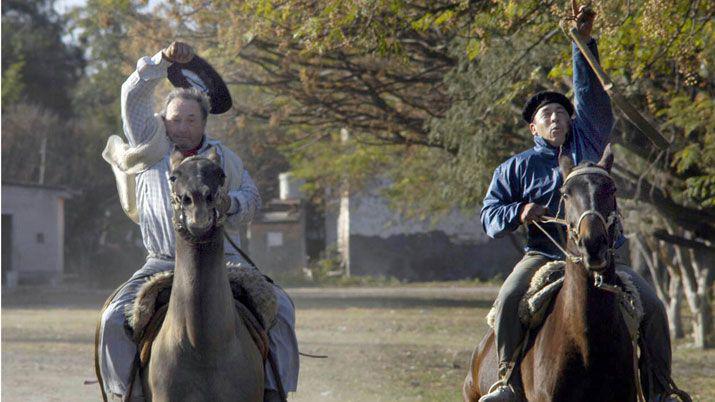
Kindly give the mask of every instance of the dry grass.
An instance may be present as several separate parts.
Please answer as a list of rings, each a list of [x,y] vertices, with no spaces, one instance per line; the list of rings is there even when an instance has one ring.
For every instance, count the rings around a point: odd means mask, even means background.
[[[299,391],[292,396],[292,401],[388,401],[401,400],[450,401],[459,400],[461,385],[471,351],[485,330],[484,317],[497,288],[423,288],[407,287],[372,289],[304,289],[291,291],[297,304],[298,336],[302,351],[329,355],[328,359],[302,359]],[[12,294],[3,294],[2,325],[2,401],[96,401],[99,395],[96,385],[82,386],[83,380],[93,378],[92,354],[93,334],[97,310],[106,292],[39,292],[35,289]],[[692,394],[695,401],[715,401],[715,350],[699,351],[680,343],[675,348],[674,376],[677,383]]]

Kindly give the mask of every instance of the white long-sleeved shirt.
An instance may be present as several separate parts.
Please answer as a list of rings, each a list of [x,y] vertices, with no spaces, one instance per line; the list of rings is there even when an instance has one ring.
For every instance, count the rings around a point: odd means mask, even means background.
[[[173,211],[170,201],[170,193],[169,178],[170,174],[169,161],[170,152],[164,158],[136,176],[136,194],[140,228],[144,245],[150,256],[173,259],[175,254],[175,239],[172,221]],[[142,57],[137,64],[137,68],[122,85],[121,96],[121,109],[124,135],[131,146],[136,146],[146,142],[156,133],[158,121],[153,114],[153,94],[158,83],[167,76],[167,70],[170,63],[162,58],[161,52],[151,57]],[[246,170],[242,169],[241,185],[236,188],[229,188],[227,192],[232,201],[224,224],[227,233],[236,244],[240,244],[238,233],[239,226],[250,222],[261,204],[261,198],[255,184]],[[217,148],[223,164],[234,160],[240,163],[240,159],[225,146],[220,146],[220,142],[205,135],[203,142],[197,154],[202,155],[213,147]],[[225,248],[226,254],[238,253],[226,241]],[[224,152],[231,152],[230,157],[223,155]]]

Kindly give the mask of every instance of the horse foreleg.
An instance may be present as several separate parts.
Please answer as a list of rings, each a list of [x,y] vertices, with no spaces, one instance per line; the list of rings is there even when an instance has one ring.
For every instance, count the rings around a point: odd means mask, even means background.
[[[478,385],[474,383],[474,378],[479,378],[474,376],[476,371],[478,374],[478,367],[476,363],[477,358],[479,349],[477,346],[473,352],[470,361],[470,366],[467,374],[463,384],[462,393],[463,398],[465,402],[473,402],[477,401],[481,395],[478,389]]]
[[[463,387],[463,396],[465,401],[470,402],[475,402],[483,395],[487,393],[489,389],[498,379],[498,366],[496,354],[494,333],[490,330],[475,349],[470,360],[470,365]]]

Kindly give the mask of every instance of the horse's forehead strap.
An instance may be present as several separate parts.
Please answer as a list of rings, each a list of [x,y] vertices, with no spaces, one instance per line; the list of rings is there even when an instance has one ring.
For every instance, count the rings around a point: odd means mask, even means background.
[[[194,156],[185,157],[187,158],[181,160],[181,161],[177,167],[182,165],[187,162],[195,160],[203,159],[207,159],[206,157],[198,155],[192,155]]]
[[[201,155],[194,155],[186,158],[180,161],[178,166],[174,169],[173,169],[172,173],[177,170],[183,165],[188,162],[193,161],[198,161],[205,160],[211,162],[212,164],[216,164],[213,161],[206,157]]]
[[[587,167],[576,168],[568,175],[564,181],[563,185],[565,186],[569,180],[577,176],[588,174],[596,174],[600,175],[605,176],[611,180],[612,179],[608,171],[603,168],[595,166],[585,166]]]

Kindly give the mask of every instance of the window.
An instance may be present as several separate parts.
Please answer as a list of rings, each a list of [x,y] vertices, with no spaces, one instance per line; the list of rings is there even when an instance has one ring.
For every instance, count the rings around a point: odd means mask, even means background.
[[[268,232],[267,235],[267,243],[268,247],[278,247],[283,245],[283,233],[281,232]]]

